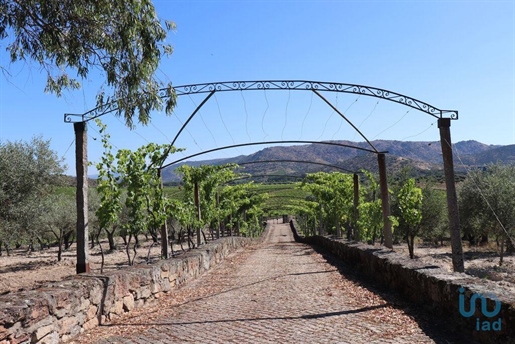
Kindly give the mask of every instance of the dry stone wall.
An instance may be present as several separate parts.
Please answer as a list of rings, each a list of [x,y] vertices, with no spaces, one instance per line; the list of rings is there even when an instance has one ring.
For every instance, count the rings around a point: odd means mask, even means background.
[[[395,290],[413,303],[421,304],[428,308],[438,317],[446,320],[454,329],[467,335],[482,343],[515,343],[515,293],[512,286],[505,285],[471,276],[464,273],[457,273],[449,272],[437,266],[429,266],[419,261],[410,259],[406,256],[375,246],[348,242],[344,240],[320,236],[308,237],[297,237],[299,241],[320,247],[338,257],[360,275],[382,285],[391,290]],[[292,231],[296,232],[296,223],[291,222]],[[501,310],[496,313],[497,302]],[[489,313],[495,315],[490,317],[484,315]]]
[[[162,260],[152,264],[135,266],[102,274],[80,274],[57,283],[51,283],[42,288],[0,296],[0,344],[37,343],[56,343],[69,340],[83,331],[107,322],[112,318],[155,301],[171,290],[197,277],[221,261],[231,252],[237,249],[257,242],[258,240],[240,237],[228,237],[209,243],[178,258]]]

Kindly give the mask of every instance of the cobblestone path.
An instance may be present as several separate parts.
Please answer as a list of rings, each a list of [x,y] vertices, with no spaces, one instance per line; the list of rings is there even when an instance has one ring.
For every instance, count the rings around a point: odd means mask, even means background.
[[[134,311],[126,316],[87,332],[75,339],[73,343],[142,343],[146,344],[163,343],[360,343],[446,343],[456,341],[431,321],[417,316],[415,311],[401,302],[389,301],[357,282],[342,275],[319,254],[308,246],[294,242],[288,224],[273,224],[262,244],[239,251],[198,279],[164,297],[153,307]]]

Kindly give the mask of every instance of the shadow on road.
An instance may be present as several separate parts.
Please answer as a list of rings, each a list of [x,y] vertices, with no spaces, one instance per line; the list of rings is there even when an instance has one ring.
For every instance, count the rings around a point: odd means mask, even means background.
[[[477,342],[470,337],[456,331],[444,318],[434,314],[423,307],[404,300],[401,295],[367,279],[360,275],[350,267],[344,263],[337,257],[329,253],[322,248],[314,245],[308,245],[321,255],[328,263],[336,268],[347,279],[370,291],[379,295],[391,306],[403,311],[414,319],[425,334],[437,343],[477,344]]]
[[[160,326],[181,325],[204,324],[237,322],[258,321],[281,320],[315,319],[352,314],[370,311],[375,309],[387,307],[389,305],[375,305],[377,306],[372,306],[351,310],[313,314],[309,314],[297,316],[275,317],[242,318],[215,320],[200,321],[182,322],[171,322],[141,323],[121,324],[123,323],[115,324],[106,324],[101,326],[107,327],[128,326],[139,326],[143,325]]]

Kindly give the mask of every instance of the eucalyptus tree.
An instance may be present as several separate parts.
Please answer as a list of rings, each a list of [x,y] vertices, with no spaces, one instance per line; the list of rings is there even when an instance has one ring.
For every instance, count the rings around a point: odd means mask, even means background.
[[[166,85],[155,76],[160,59],[171,54],[173,49],[166,41],[167,32],[175,29],[175,23],[158,19],[151,0],[126,1],[122,0],[72,1],[53,0],[0,0],[0,39],[5,40],[11,62],[32,60],[46,73],[47,81],[44,90],[60,96],[64,90],[81,88],[81,82],[98,74],[105,78],[97,95],[97,106],[116,101],[117,113],[125,116],[126,123],[131,127],[135,114],[141,123],[149,123],[151,111],[164,109],[170,114],[175,104],[176,98],[171,84]]]

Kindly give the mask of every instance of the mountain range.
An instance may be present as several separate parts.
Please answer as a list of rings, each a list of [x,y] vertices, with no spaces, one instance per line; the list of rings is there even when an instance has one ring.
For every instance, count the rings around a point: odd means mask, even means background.
[[[377,172],[377,159],[375,154],[363,150],[340,146],[341,145],[370,149],[372,147],[366,142],[338,141],[325,141],[330,144],[312,144],[268,147],[249,155],[241,155],[236,157],[220,159],[182,162],[165,168],[162,175],[164,183],[173,183],[180,182],[180,176],[175,173],[175,169],[184,164],[195,166],[234,163],[242,165],[241,172],[248,173],[261,181],[284,181],[288,178],[300,178],[307,173],[319,171],[334,172],[338,168],[348,171],[357,171],[364,169]],[[377,140],[370,143],[380,152],[386,152],[387,171],[393,174],[406,167],[423,175],[433,174],[442,175],[443,168],[440,141],[429,142],[411,141]],[[475,168],[498,162],[506,164],[515,163],[515,145],[489,145],[472,140],[453,143],[455,169],[457,173],[465,172],[467,168]],[[268,162],[278,160],[301,161],[303,162]],[[257,163],[261,161],[268,161],[265,163]],[[325,166],[332,165],[337,167]]]

